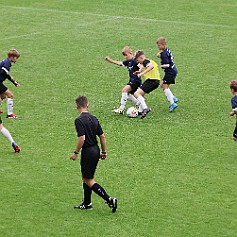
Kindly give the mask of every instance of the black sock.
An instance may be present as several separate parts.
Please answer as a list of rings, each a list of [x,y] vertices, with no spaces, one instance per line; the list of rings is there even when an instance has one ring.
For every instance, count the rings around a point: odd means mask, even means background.
[[[102,187],[97,183],[95,183],[91,188],[94,192],[108,202],[109,202],[109,198],[110,198],[106,192],[103,188],[104,187]]]
[[[85,183],[83,183],[84,195],[84,204],[89,205],[91,202],[91,197],[92,191],[90,187]]]

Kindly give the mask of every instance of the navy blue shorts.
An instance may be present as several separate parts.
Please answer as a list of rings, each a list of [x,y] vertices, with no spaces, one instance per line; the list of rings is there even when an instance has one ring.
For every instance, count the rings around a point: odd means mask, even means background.
[[[4,82],[0,82],[0,95],[6,92],[8,89],[3,83]]]
[[[142,84],[140,82],[136,82],[130,81],[126,84],[130,86],[131,86],[132,89],[133,90],[128,93],[133,94],[134,94],[140,86]]]
[[[175,79],[177,75],[178,74],[172,73],[165,73],[165,75],[163,79],[163,84],[175,84]]]

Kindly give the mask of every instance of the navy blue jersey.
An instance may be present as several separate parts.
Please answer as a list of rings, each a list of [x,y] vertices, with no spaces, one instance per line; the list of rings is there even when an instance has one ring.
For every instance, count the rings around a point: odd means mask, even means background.
[[[141,78],[138,78],[138,76],[134,74],[134,72],[139,71],[140,67],[139,69],[138,62],[133,59],[130,60],[127,60],[122,62],[122,66],[126,66],[128,68],[130,80],[132,82],[140,82],[141,84]]]
[[[177,69],[175,65],[173,56],[171,51],[169,51],[171,50],[167,48],[162,52],[161,53],[161,65],[168,64],[169,64],[169,68],[166,68],[164,69],[165,73],[173,73],[177,74]]]
[[[232,109],[236,111],[237,109],[237,95],[236,95],[231,99]]]
[[[7,76],[8,74],[9,76],[9,72],[11,67],[11,63],[9,59],[7,58],[0,62],[0,82],[2,82],[6,80]]]

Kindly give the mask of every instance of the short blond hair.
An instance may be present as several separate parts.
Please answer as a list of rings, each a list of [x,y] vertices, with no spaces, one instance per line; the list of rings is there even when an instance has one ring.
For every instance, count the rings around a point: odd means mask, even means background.
[[[166,45],[166,41],[165,37],[160,37],[157,39],[157,43],[161,43],[165,45]]]
[[[122,50],[122,54],[125,55],[128,53],[130,54],[134,54],[132,52],[132,50],[129,46],[125,46]]]

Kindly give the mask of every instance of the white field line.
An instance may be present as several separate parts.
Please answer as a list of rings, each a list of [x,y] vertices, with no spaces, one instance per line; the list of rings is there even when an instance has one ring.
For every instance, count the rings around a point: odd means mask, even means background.
[[[85,15],[89,16],[108,17],[113,17],[117,19],[126,19],[140,21],[144,21],[156,23],[174,24],[187,25],[199,26],[208,27],[219,27],[233,29],[237,29],[237,26],[233,26],[221,24],[215,24],[205,23],[185,21],[179,21],[165,20],[148,18],[138,17],[120,16],[103,14],[91,13],[86,13],[75,11],[69,11],[53,9],[43,8],[22,7],[12,6],[8,6],[4,5],[6,6],[1,6],[1,8],[7,8],[21,10],[37,11],[48,12],[61,13],[66,14]]]
[[[109,21],[118,19],[118,17],[112,17],[105,19],[96,21],[81,23],[80,23],[76,25],[80,27],[81,25],[83,27],[84,26],[88,26],[97,24],[103,22],[109,22]]]
[[[8,40],[13,39],[23,38],[32,36],[42,34],[41,32],[33,32],[35,33],[32,33],[21,35],[12,36],[1,38],[0,37],[0,41]]]

